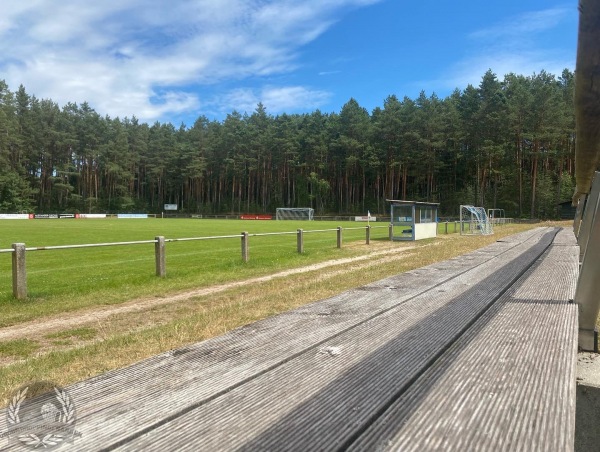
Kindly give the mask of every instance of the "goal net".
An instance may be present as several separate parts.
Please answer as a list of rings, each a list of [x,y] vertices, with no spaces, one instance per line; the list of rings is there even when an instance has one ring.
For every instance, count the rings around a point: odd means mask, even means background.
[[[276,208],[276,220],[313,220],[314,213],[314,209],[310,208]]]
[[[460,235],[488,235],[493,234],[493,228],[484,208],[482,207],[477,207],[470,205],[460,205]]]

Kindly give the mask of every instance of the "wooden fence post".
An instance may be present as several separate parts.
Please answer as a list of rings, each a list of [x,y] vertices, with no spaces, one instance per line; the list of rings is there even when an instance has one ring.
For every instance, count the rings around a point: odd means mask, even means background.
[[[389,240],[392,241],[393,239],[393,223],[390,223],[389,226],[389,230],[388,232],[389,236]]]
[[[337,230],[337,248],[342,248],[342,227],[338,227]]]
[[[23,299],[27,298],[27,287],[26,264],[26,251],[24,243],[15,243],[11,245],[13,249],[12,258],[12,266],[13,288],[13,296],[18,299]]]
[[[155,239],[156,240],[155,245],[155,256],[156,272],[156,276],[161,277],[166,277],[166,259],[165,236],[156,236]]]
[[[367,225],[366,228],[366,244],[369,245],[370,243],[371,232],[371,228],[370,225]]]
[[[448,234],[448,221],[446,221],[445,224],[445,234]]]
[[[303,229],[297,229],[297,249],[298,253],[302,254],[304,251],[303,231]]]
[[[249,260],[249,236],[248,232],[242,232],[241,234],[241,238],[242,258],[243,262],[248,262]]]

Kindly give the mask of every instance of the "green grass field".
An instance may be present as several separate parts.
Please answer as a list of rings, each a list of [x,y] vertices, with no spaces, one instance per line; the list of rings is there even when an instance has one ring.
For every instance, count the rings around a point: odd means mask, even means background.
[[[296,252],[296,234],[250,237],[250,261],[243,264],[241,256],[241,238],[234,238],[166,243],[167,277],[163,279],[155,277],[154,244],[144,244],[61,250],[29,251],[26,256],[27,265],[28,299],[22,302],[12,298],[11,253],[0,253],[0,307],[3,313],[0,326],[22,321],[39,315],[70,311],[91,305],[112,304],[140,296],[161,296],[167,293],[252,277],[335,258],[352,256],[359,253],[351,247],[336,248],[336,231],[304,233],[304,255]],[[27,247],[152,240],[160,234],[168,239],[232,235],[240,235],[243,230],[251,233],[295,232],[299,227],[307,231],[344,227],[344,244],[365,243],[365,224],[353,222],[252,221],[232,220],[164,219],[89,219],[85,220],[58,220],[0,221],[0,249],[10,248],[12,243],[25,243]],[[387,223],[373,223],[371,240],[387,240],[388,234]]]

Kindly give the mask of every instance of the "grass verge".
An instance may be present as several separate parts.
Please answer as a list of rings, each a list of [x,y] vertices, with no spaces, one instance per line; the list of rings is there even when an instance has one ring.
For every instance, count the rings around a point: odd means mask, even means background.
[[[0,253],[0,275],[6,275],[0,281],[0,327],[8,326],[54,314],[72,312],[97,306],[118,304],[134,298],[164,296],[176,292],[260,276],[291,268],[300,267],[332,259],[355,256],[365,252],[345,245],[365,238],[365,227],[352,222],[339,223],[295,222],[249,222],[230,220],[157,220],[131,220],[65,221],[56,220],[22,221],[23,227],[10,229],[6,225],[11,222],[0,222],[1,248],[9,248],[12,242],[24,242],[28,248],[44,246],[148,240],[160,235],[175,239],[179,238],[238,235],[232,238],[195,241],[169,242],[166,247],[167,265],[167,278],[155,277],[154,244],[148,244],[93,248],[35,251],[27,252],[28,299],[16,300],[11,296],[11,253]],[[250,241],[250,262],[242,263],[239,232],[245,230],[254,234],[265,233],[294,232],[298,227],[307,230],[326,229],[331,231],[305,234],[305,253],[296,253],[296,238],[294,234],[261,236],[251,236]],[[383,240],[388,234],[386,225],[380,226],[372,231],[372,241]],[[335,229],[338,225],[344,227],[344,247],[337,250]]]
[[[5,341],[0,342],[0,356],[7,357],[14,357],[23,358],[31,356],[39,347],[38,343],[32,340],[28,339],[17,339],[13,340]]]

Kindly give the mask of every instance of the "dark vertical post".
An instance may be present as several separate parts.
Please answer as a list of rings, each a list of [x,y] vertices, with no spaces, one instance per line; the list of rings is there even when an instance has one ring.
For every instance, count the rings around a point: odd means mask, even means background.
[[[389,240],[392,241],[393,239],[393,223],[390,223],[389,226],[389,230],[388,232],[389,236]]]
[[[242,254],[242,258],[243,262],[248,262],[249,260],[249,236],[248,232],[242,232],[241,239]]]
[[[13,249],[12,258],[12,266],[13,288],[13,296],[18,299],[23,299],[27,298],[27,287],[26,264],[26,251],[24,243],[15,243],[11,245]]]
[[[165,240],[164,236],[155,236],[155,256],[156,272],[156,276],[161,277],[166,277],[166,253]]]
[[[366,225],[366,244],[369,245],[370,243],[371,232],[371,228],[369,224],[367,227]]]
[[[448,221],[446,221],[445,224],[445,234],[448,234]]]
[[[600,118],[600,83],[598,83],[598,76],[600,69],[600,48],[598,44],[600,40],[600,3],[596,0],[579,0],[579,14],[578,37],[575,74],[575,89],[574,98],[576,142],[575,155],[575,170],[576,188],[572,203],[576,205],[582,194],[589,194],[595,172],[599,168],[600,160],[600,143],[598,129]]]
[[[337,248],[342,248],[342,227],[338,227],[337,230]]]
[[[304,251],[303,233],[303,229],[297,229],[297,249],[298,253],[302,254]]]

